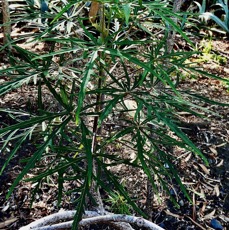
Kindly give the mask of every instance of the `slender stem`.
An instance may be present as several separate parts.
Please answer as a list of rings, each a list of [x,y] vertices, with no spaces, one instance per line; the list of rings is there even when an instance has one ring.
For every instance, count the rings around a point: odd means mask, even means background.
[[[176,31],[169,26],[168,36],[167,43],[167,54],[170,54],[172,51],[174,44],[176,33]],[[181,7],[184,0],[174,0],[173,7],[173,13],[175,13],[179,12]],[[172,21],[173,20],[176,25],[178,20],[177,17],[172,17]]]
[[[102,123],[99,128],[98,125],[99,116],[95,116],[94,118],[93,127],[93,133],[91,149],[92,154],[95,155],[98,143],[97,140],[97,136],[102,134]],[[94,180],[91,187],[91,192],[93,195],[97,203],[98,207],[97,206],[99,212],[104,213],[106,213],[104,209],[103,204],[99,190],[99,188],[96,184]],[[105,58],[102,52],[99,52],[99,69],[97,87],[98,89],[102,89],[104,87],[105,81],[105,72],[104,72],[102,64],[100,60],[105,60]],[[100,34],[102,41],[103,42],[104,42],[106,35],[105,18],[104,5],[101,6],[100,17],[100,26],[101,30]],[[98,92],[96,99],[96,106],[95,111],[98,115],[102,110],[103,108],[104,94],[100,92]],[[94,157],[93,162],[93,173],[96,178],[98,173],[97,174],[98,166],[96,161]]]

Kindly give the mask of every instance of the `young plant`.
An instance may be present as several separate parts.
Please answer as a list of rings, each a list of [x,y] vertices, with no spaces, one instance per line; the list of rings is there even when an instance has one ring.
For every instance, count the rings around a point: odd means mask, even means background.
[[[131,207],[123,196],[118,193],[120,192],[114,191],[116,192],[112,192],[109,194],[109,198],[106,201],[110,203],[111,207],[110,207],[112,212],[115,213],[125,214],[129,215],[131,214],[130,209],[131,211]]]
[[[206,158],[182,131],[179,127],[178,111],[183,111],[201,117],[200,109],[209,112],[198,104],[202,101],[214,104],[215,103],[192,92],[179,91],[170,77],[174,71],[185,71],[220,79],[185,63],[195,52],[175,52],[168,45],[167,39],[169,33],[180,33],[181,37],[192,45],[188,37],[173,20],[177,15],[173,11],[171,6],[165,7],[163,1],[108,1],[95,1],[89,6],[78,0],[73,2],[68,0],[62,9],[56,8],[56,14],[43,14],[44,19],[48,19],[45,29],[34,35],[35,40],[45,43],[48,49],[41,53],[36,53],[20,47],[16,41],[12,45],[17,55],[13,53],[9,56],[10,64],[5,68],[0,70],[0,74],[9,80],[0,86],[0,95],[2,96],[28,84],[28,88],[34,81],[37,92],[36,105],[24,121],[21,114],[29,112],[18,109],[1,108],[1,112],[13,118],[12,125],[1,124],[0,135],[2,147],[1,151],[5,153],[7,148],[12,148],[1,171],[6,168],[10,161],[19,149],[23,147],[23,143],[35,141],[36,150],[26,162],[25,166],[10,188],[7,197],[9,197],[16,186],[23,178],[36,184],[35,192],[44,179],[52,175],[56,175],[58,183],[58,204],[60,205],[63,193],[68,194],[75,193],[76,214],[72,228],[76,230],[85,210],[96,207],[101,213],[105,213],[102,198],[100,193],[101,189],[112,197],[112,186],[117,193],[117,199],[129,205],[142,216],[146,216],[133,200],[127,190],[120,182],[120,178],[112,171],[112,167],[124,164],[142,171],[149,180],[154,191],[159,193],[154,177],[156,174],[163,190],[169,192],[169,188],[165,180],[173,178],[187,197],[190,197],[181,181],[173,163],[174,157],[165,150],[175,146],[187,149],[193,152],[207,164]],[[163,30],[162,39],[158,39],[152,32],[144,30],[145,38],[136,36],[136,30],[142,31],[145,19],[141,15],[154,15],[160,18]],[[66,16],[73,9],[77,16],[74,20],[74,26],[66,28],[63,32],[57,29],[63,21]],[[117,144],[132,153],[132,158],[120,155],[120,151],[109,151]],[[33,178],[26,178],[27,173],[35,167],[39,167],[39,172]],[[65,180],[72,184],[72,189],[68,191],[64,184]],[[50,105],[45,98],[47,91],[51,99]],[[77,25],[82,32],[80,36],[75,32]],[[12,140],[15,146],[9,147]],[[175,135],[170,136],[169,130]],[[52,9],[51,2],[48,7]]]
[[[197,61],[204,62],[208,62],[208,63],[212,61],[213,61],[219,64],[225,64],[227,61],[226,57],[221,56],[213,52],[212,47],[212,41],[210,40],[208,41],[204,40],[200,43],[200,47],[197,49],[202,49],[201,57],[198,59],[197,60]]]

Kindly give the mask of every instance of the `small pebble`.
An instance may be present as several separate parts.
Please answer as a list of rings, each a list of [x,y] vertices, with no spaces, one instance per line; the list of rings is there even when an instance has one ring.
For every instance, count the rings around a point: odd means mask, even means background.
[[[223,228],[219,221],[215,219],[212,219],[211,221],[211,225],[214,229],[219,230],[223,230]]]
[[[184,206],[184,201],[182,200],[179,201],[180,206]]]
[[[171,190],[170,188],[170,195],[174,196],[178,195],[177,194],[176,190],[172,188]]]
[[[165,228],[166,227],[164,223],[163,222],[158,225],[162,228]]]

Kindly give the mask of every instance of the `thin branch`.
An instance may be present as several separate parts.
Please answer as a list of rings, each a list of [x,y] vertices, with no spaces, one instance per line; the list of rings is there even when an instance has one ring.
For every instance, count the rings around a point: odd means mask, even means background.
[[[90,211],[86,211],[84,215],[83,214],[83,218],[79,223],[79,227],[82,228],[89,225],[96,224],[105,224],[113,226],[113,228],[118,229],[132,230],[133,228],[129,224],[133,224],[139,227],[142,227],[147,228],[153,230],[162,230],[164,229],[155,224],[143,218],[128,215],[118,214],[110,214],[101,216],[96,212]],[[21,228],[18,230],[45,230],[64,229],[68,229],[72,228],[73,220],[68,221],[55,224],[57,222],[66,220],[73,219],[76,212],[77,211],[60,211],[59,213],[53,214],[49,216],[45,217],[33,222],[28,225]]]
[[[118,214],[110,214],[112,215],[98,216],[94,217],[85,219],[79,222],[80,227],[81,226],[84,226],[92,224],[104,223],[115,222],[125,222],[130,224],[134,224],[138,226],[139,227],[144,227],[153,230],[162,230],[164,229],[155,224],[143,218],[139,217],[132,216],[128,215]]]
[[[76,213],[76,211],[59,211],[59,212],[42,218],[35,221],[24,227],[20,228],[20,230],[24,230],[37,228],[42,227],[46,225],[50,225],[53,223],[57,223],[55,222],[61,221],[72,220],[74,217]],[[93,211],[86,211],[84,215],[83,214],[83,218],[85,218],[97,216],[99,215],[97,212]]]

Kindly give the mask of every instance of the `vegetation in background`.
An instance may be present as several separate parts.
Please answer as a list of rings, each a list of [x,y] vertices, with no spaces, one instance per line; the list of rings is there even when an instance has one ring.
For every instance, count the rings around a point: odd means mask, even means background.
[[[196,60],[201,62],[205,62],[207,63],[211,61],[211,60],[219,64],[225,64],[227,62],[227,58],[219,55],[213,52],[212,49],[212,42],[211,40],[207,41],[204,38],[200,45],[199,49],[202,49],[202,53],[200,58]]]
[[[210,21],[208,20],[213,20],[220,28],[221,30],[214,28],[215,30],[220,32],[222,33],[224,32],[229,33],[229,14],[228,1],[226,0],[221,0],[211,1],[203,0],[201,4],[197,2],[195,2],[197,5],[199,9],[199,14],[200,12],[199,18],[200,18],[206,22]],[[206,3],[209,2],[210,6],[208,9]],[[216,15],[217,13],[218,15],[218,16]]]

